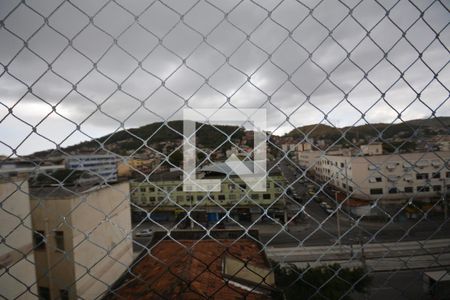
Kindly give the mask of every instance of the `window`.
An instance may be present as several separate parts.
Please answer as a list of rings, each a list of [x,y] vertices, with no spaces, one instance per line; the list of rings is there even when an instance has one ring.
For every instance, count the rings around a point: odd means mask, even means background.
[[[184,198],[182,197],[184,196],[179,195],[177,196],[176,197],[176,201],[178,202],[182,202]]]
[[[382,182],[382,177],[370,177],[369,180],[370,183],[381,182]]]
[[[196,197],[197,201],[202,201],[203,197],[204,196],[198,195],[197,194],[197,199]]]
[[[351,186],[349,186],[349,191],[352,192],[353,192],[353,187]]]
[[[45,233],[44,231],[40,231],[38,230],[33,232],[33,245],[35,250],[41,250],[46,248]]]
[[[396,187],[393,187],[389,189],[388,193],[391,194],[396,194],[398,191]]]
[[[442,186],[438,185],[434,185],[433,187],[433,191],[436,192],[440,192],[442,190]]]
[[[450,178],[450,172],[446,172],[446,178]]]
[[[340,167],[343,168],[344,168],[344,163],[340,163]]]
[[[61,300],[68,300],[69,298],[69,291],[65,289],[61,289],[60,291],[59,289],[60,299]]]
[[[236,200],[236,195],[234,194],[229,194],[229,200]]]
[[[416,179],[421,180],[428,179],[429,177],[428,178],[428,173],[417,173],[416,175]]]
[[[38,289],[39,300],[49,300],[51,299],[50,295],[50,291],[48,287],[45,287],[39,286]]]
[[[383,189],[381,188],[378,188],[374,189],[370,189],[370,194],[372,195],[376,195],[383,194]]]
[[[225,201],[225,195],[221,194],[218,195],[218,200],[221,201]]]
[[[140,191],[141,193],[145,193],[146,192],[146,188],[142,187],[141,186]]]
[[[266,193],[267,194],[263,194],[263,198],[264,200],[268,200],[271,199],[271,195]]]
[[[405,193],[413,193],[413,187],[405,187],[404,189]]]
[[[56,246],[56,249],[59,250],[63,251],[65,250],[64,243],[64,232],[62,231],[55,231],[54,234]]]
[[[430,191],[430,187],[428,186],[418,186],[417,188],[417,192],[428,192]]]
[[[176,191],[182,191],[183,190],[182,185],[179,185],[176,187]]]
[[[440,172],[434,172],[436,173],[432,173],[432,177],[433,179],[437,179],[441,178],[441,176]]]
[[[251,199],[254,200],[259,200],[259,194],[251,194]]]

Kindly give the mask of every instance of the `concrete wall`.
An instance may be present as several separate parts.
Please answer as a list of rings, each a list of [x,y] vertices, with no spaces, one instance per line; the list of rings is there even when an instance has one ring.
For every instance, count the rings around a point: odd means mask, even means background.
[[[45,230],[48,240],[46,249],[34,251],[38,268],[39,286],[50,287],[53,299],[57,299],[61,290],[70,287],[69,292],[70,299],[95,299],[107,290],[108,286],[113,284],[127,268],[133,259],[131,232],[131,218],[129,199],[129,182],[125,182],[81,193],[77,196],[63,198],[53,197],[49,199],[32,199],[36,209],[33,213],[33,224],[37,230]],[[65,253],[56,249],[54,230],[64,231]],[[49,266],[51,267],[50,275],[45,274]]]
[[[36,248],[34,253],[36,264],[36,274],[38,281],[38,286],[41,287],[49,288],[52,299],[56,299],[60,297],[60,290],[69,290],[71,297],[75,296],[74,276],[73,255],[71,249],[73,249],[71,221],[71,204],[69,198],[55,199],[31,198],[32,212],[33,229],[37,231],[42,231],[46,238],[45,247]],[[64,246],[65,252],[58,250],[56,246],[55,231],[62,231],[64,236]]]
[[[75,277],[78,297],[85,299],[94,299],[100,295],[121,276],[131,263],[133,259],[131,232],[131,217],[129,197],[129,183],[125,182],[90,193],[85,200],[78,198],[72,199],[72,207],[76,207],[71,216],[72,226],[78,229],[73,231],[73,242],[76,248],[74,252],[75,270]],[[85,234],[89,234],[88,239]]]
[[[37,291],[33,252],[32,236],[30,210],[30,203],[28,197],[28,184],[26,178],[10,178],[0,182],[0,200],[2,203],[2,209],[0,209],[0,236],[6,239],[0,243],[0,298],[11,299],[36,299]],[[5,267],[9,269],[5,273]],[[20,278],[20,282],[15,278]]]

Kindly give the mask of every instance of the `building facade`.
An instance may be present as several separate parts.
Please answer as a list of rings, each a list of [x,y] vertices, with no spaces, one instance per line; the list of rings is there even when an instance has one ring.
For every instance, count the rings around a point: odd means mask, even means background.
[[[144,210],[153,212],[153,215],[166,220],[172,219],[176,219],[178,214],[184,214],[187,208],[206,215],[209,221],[214,222],[224,215],[230,209],[230,216],[234,217],[238,220],[247,221],[252,221],[258,219],[265,208],[271,207],[267,214],[277,217],[281,217],[285,208],[285,198],[283,194],[286,185],[285,180],[281,175],[267,177],[266,192],[254,192],[247,186],[243,180],[236,176],[226,178],[222,178],[220,192],[183,192],[183,181],[179,172],[178,176],[172,176],[172,179],[156,178],[150,181],[138,182],[130,181],[131,201]]]
[[[68,169],[72,169],[81,171],[85,171],[91,176],[99,177],[100,180],[106,182],[117,182],[118,176],[118,172],[117,170],[120,159],[116,156],[112,155],[76,155],[66,158],[66,166]]]
[[[5,299],[36,299],[38,293],[36,284],[35,265],[33,253],[33,233],[30,214],[30,202],[28,196],[29,191],[28,186],[27,176],[4,176],[0,178],[0,200],[1,204],[0,215],[0,235],[3,239],[0,243],[0,298]]]
[[[34,252],[38,292],[42,299],[95,299],[102,295],[115,280],[127,269],[133,258],[132,248],[129,194],[129,186],[127,182],[112,185],[87,187],[66,187],[62,188],[44,187],[31,189],[32,221],[37,243]]]
[[[370,200],[379,200],[386,202],[412,198],[419,200],[432,200],[440,197],[450,189],[450,172],[449,168],[450,152],[425,152],[421,153],[411,153],[356,157],[324,155],[314,166],[314,171],[318,179],[328,182],[343,191],[351,192],[354,197]]]

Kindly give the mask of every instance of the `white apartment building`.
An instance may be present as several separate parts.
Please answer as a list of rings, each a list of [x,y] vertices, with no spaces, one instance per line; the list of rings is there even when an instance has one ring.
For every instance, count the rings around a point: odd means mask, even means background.
[[[133,258],[131,233],[131,221],[128,182],[110,185],[87,187],[42,187],[30,189],[32,213],[32,224],[35,231],[36,246],[34,252],[38,292],[41,299],[97,299],[108,289],[108,285],[114,283],[129,266]]]
[[[30,204],[28,196],[28,183],[26,174],[17,176],[4,176],[0,177],[0,200],[1,204],[0,215],[0,237],[2,237],[0,244],[0,299],[37,299],[36,279],[33,252],[33,238],[30,211]]]
[[[328,182],[342,191],[351,193],[353,197],[368,200],[379,200],[385,203],[408,199],[430,201],[437,199],[450,190],[450,152],[429,152],[359,156],[327,155],[320,156],[320,153],[309,153],[310,160],[307,164],[313,171],[317,179],[323,182]]]
[[[79,170],[82,171],[86,171],[89,175],[99,177],[102,181],[109,182],[117,182],[118,176],[117,171],[118,167],[118,163],[120,160],[117,156],[111,155],[102,155],[99,154],[95,155],[77,155],[71,156],[66,159],[66,167],[69,169]]]

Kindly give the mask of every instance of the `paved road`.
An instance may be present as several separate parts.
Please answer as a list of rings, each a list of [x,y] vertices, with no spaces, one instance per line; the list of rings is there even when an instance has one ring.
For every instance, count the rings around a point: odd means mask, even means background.
[[[343,244],[353,244],[363,242],[378,242],[403,240],[432,239],[450,236],[450,220],[446,220],[441,216],[433,216],[428,219],[418,220],[408,220],[401,223],[396,223],[385,221],[362,221],[356,224],[353,219],[344,212],[340,213],[339,221],[341,229],[339,234],[337,228],[337,218],[336,214],[328,214],[320,206],[316,199],[326,200],[329,204],[333,204],[333,199],[330,199],[329,195],[322,193],[311,195],[306,191],[308,182],[301,183],[298,177],[301,173],[296,166],[286,160],[282,160],[279,164],[282,173],[288,182],[291,182],[295,192],[299,197],[300,204],[304,206],[305,213],[302,219],[299,223],[288,226],[288,233],[284,230],[273,238],[274,234],[269,232],[261,232],[261,239],[265,242],[270,241],[271,245],[281,244],[288,245],[319,245],[332,244],[338,240]]]

